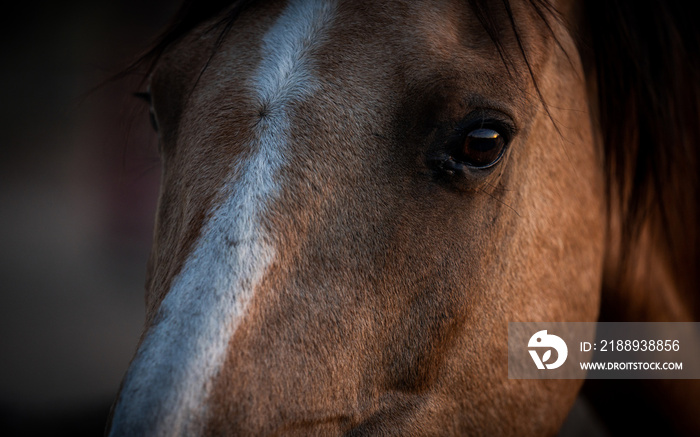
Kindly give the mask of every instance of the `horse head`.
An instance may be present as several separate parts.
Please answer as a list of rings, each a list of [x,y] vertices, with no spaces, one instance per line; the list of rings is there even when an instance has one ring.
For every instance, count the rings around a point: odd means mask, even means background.
[[[582,386],[580,380],[510,380],[507,376],[507,321],[597,321],[609,244],[604,158],[586,61],[570,23],[581,20],[575,5],[527,2],[287,0],[190,3],[157,46],[148,84],[163,166],[155,239],[148,269],[146,327],[115,406],[110,435],[316,435],[555,434]]]

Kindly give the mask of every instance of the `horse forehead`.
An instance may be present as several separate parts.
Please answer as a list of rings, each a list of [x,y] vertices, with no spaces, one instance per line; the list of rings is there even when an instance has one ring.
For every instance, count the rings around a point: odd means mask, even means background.
[[[232,25],[226,41],[216,51],[220,62],[209,63],[212,59],[206,60],[208,70],[220,72],[210,81],[217,84],[216,92],[220,92],[223,83],[228,82],[228,90],[258,94],[261,89],[280,90],[294,90],[295,78],[298,83],[304,83],[308,76],[284,76],[291,66],[302,64],[317,73],[317,79],[332,81],[342,78],[348,86],[364,81],[389,80],[395,75],[406,75],[406,80],[421,79],[411,74],[440,70],[449,62],[459,70],[460,52],[480,50],[494,59],[499,59],[491,44],[484,44],[479,22],[466,3],[455,0],[443,2],[394,0],[380,2],[370,1],[339,0],[323,2],[285,0],[276,2],[254,2]],[[302,20],[318,7],[326,8],[333,18],[325,22],[323,36],[314,31],[318,19]],[[274,35],[278,36],[277,46],[268,45],[269,50],[264,52],[260,49]],[[183,54],[179,53],[173,57],[174,63],[181,63]],[[478,26],[479,38],[469,37]],[[296,64],[295,57],[303,54],[303,61]],[[194,43],[191,52],[202,52]],[[299,34],[305,34],[304,38],[293,41]],[[266,69],[274,74],[259,74]],[[431,60],[441,61],[439,65],[431,64]],[[228,77],[221,77],[221,71],[225,72]],[[335,92],[345,91],[336,88]]]
[[[380,111],[395,111],[405,95],[417,90],[425,94],[434,93],[433,86],[456,96],[477,90],[497,99],[511,99],[510,84],[501,81],[494,87],[494,78],[506,77],[501,58],[488,38],[483,38],[483,28],[467,3],[455,0],[442,2],[395,0],[381,2],[341,0],[322,2],[288,0],[281,2],[254,2],[250,10],[234,23],[219,62],[209,67],[214,77],[208,80],[219,100],[213,99],[207,91],[200,94],[213,113],[231,107],[225,100],[233,101],[241,116],[236,118],[236,131],[240,132],[265,120],[278,119],[283,115],[296,126],[295,132],[305,129],[306,135],[322,136],[329,131],[322,124],[339,124],[348,119],[347,106],[353,104],[352,118],[361,123],[387,123],[387,116],[371,120]],[[302,20],[318,7],[324,7],[332,18],[324,21],[322,33],[314,29],[320,19]],[[527,75],[523,69],[510,74],[521,79]],[[277,38],[277,43],[265,45],[271,38]]]
[[[212,59],[210,42],[203,42],[201,30],[173,51],[154,78],[156,113],[169,112],[168,101],[158,107],[158,99],[169,93],[183,96],[180,103],[185,113],[178,125],[177,157],[166,171],[173,175],[164,184],[174,200],[183,197],[174,191],[191,190],[185,194],[189,202],[164,201],[163,205],[174,210],[172,221],[199,224],[187,227],[191,237],[161,245],[161,251],[182,254],[178,259],[165,261],[181,266],[192,246],[206,221],[206,213],[225,201],[225,188],[236,184],[245,163],[253,154],[252,144],[274,141],[284,133],[287,146],[284,159],[287,165],[309,157],[310,148],[317,158],[320,153],[341,153],[339,149],[363,147],[356,138],[387,130],[409,86],[429,86],[448,82],[457,84],[454,90],[447,86],[440,93],[455,97],[465,90],[487,88],[473,81],[480,69],[489,69],[489,64],[462,56],[481,56],[463,48],[459,32],[474,25],[474,18],[462,1],[443,2],[443,8],[429,1],[391,1],[387,2],[289,0],[278,2],[256,2],[237,20]],[[169,288],[170,274],[157,279],[154,289],[161,290],[152,302],[157,303]],[[167,84],[189,81],[183,90],[171,92]],[[301,178],[303,173],[286,171],[273,177]],[[177,78],[184,70],[190,79]],[[168,226],[169,221],[161,220],[162,226]],[[376,148],[371,153],[387,152]]]
[[[168,93],[167,85],[179,81],[173,78],[188,69],[189,82],[196,83],[194,91],[188,88],[174,93],[189,96],[184,120],[178,128],[179,161],[171,166],[174,177],[194,178],[192,184],[170,184],[174,187],[202,186],[188,195],[198,209],[210,211],[226,197],[218,194],[242,166],[234,165],[250,158],[250,142],[269,141],[285,132],[288,146],[286,161],[290,162],[308,150],[312,142],[353,147],[341,131],[351,135],[387,126],[408,87],[455,83],[455,90],[447,86],[440,93],[458,97],[463,90],[493,91],[497,100],[521,101],[513,97],[520,94],[507,92],[508,84],[493,85],[491,65],[480,57],[499,59],[492,46],[485,47],[465,45],[465,40],[479,40],[484,38],[467,38],[459,32],[472,32],[479,24],[464,2],[392,1],[388,2],[288,0],[277,2],[257,2],[236,21],[226,39],[212,59],[200,54],[212,53],[208,43],[198,43],[199,33],[170,55],[162,74],[155,73],[156,100]],[[178,253],[186,254],[190,251],[179,248]],[[176,65],[192,62],[190,67]]]

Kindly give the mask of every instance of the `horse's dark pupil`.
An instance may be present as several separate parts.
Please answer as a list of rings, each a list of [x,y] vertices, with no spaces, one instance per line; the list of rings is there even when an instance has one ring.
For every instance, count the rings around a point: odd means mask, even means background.
[[[462,152],[462,160],[469,165],[480,167],[487,166],[495,162],[499,158],[505,142],[502,136],[495,130],[482,128],[469,132],[465,140]]]

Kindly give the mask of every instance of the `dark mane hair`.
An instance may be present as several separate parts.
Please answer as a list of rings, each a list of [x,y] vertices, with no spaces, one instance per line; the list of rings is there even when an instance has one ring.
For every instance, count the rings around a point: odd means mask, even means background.
[[[598,116],[603,136],[610,199],[614,201],[622,217],[623,250],[630,251],[630,242],[635,240],[645,222],[649,220],[650,232],[670,261],[676,285],[693,304],[696,317],[700,314],[696,290],[700,277],[700,236],[697,228],[700,221],[700,179],[698,175],[700,159],[700,31],[683,3],[674,1],[647,1],[642,8],[636,1],[585,1],[585,22],[597,88]]]
[[[630,254],[644,227],[648,228],[669,262],[678,287],[694,304],[694,314],[700,314],[694,288],[700,283],[700,235],[697,228],[700,221],[700,179],[698,175],[700,156],[700,32],[692,16],[681,2],[654,0],[643,4],[628,0],[592,0],[583,2],[579,23],[573,23],[592,92],[591,98],[602,135],[610,210],[619,215],[622,234],[622,269],[629,262]],[[169,25],[151,47],[122,73],[129,74],[140,70],[148,74],[165,51],[197,25],[222,15],[209,30],[219,32],[218,43],[222,41],[241,12],[257,0],[185,0]],[[502,42],[502,34],[494,8],[506,11],[510,27],[519,45],[519,54],[529,68],[528,56],[521,43],[510,1],[467,0],[506,64],[512,54],[507,53]],[[548,0],[526,0],[550,31],[551,20],[561,18]],[[536,88],[534,73],[530,69],[530,75]]]

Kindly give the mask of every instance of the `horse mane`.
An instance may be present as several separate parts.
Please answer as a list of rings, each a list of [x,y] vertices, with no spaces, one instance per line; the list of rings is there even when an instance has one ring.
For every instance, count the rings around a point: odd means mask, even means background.
[[[700,157],[700,31],[681,2],[654,1],[645,3],[644,8],[632,1],[584,1],[588,41],[594,62],[598,117],[603,137],[606,170],[611,207],[621,213],[622,263],[628,263],[633,257],[634,244],[646,225],[652,239],[667,259],[676,286],[698,317],[700,308],[696,289],[700,279],[700,235],[697,228],[700,221],[700,179],[698,175]]]
[[[210,33],[219,29],[219,34],[211,56],[213,56],[240,13],[257,0],[183,0],[180,6],[165,27],[149,46],[132,62],[111,79],[117,80],[129,75],[136,74],[143,78],[141,85],[145,82],[153,71],[158,61],[167,50],[200,24],[221,14],[224,9],[229,8],[228,12],[207,29]]]
[[[694,314],[700,314],[695,288],[700,281],[700,235],[697,228],[700,221],[700,148],[700,31],[686,7],[679,2],[656,0],[645,2],[644,7],[631,0],[591,0],[583,2],[580,21],[571,26],[578,43],[592,92],[593,111],[602,135],[609,210],[618,214],[621,232],[619,268],[624,269],[629,264],[642,231],[646,228],[668,260],[677,286],[694,307]],[[127,74],[142,70],[148,75],[166,50],[198,25],[227,11],[209,30],[220,32],[212,56],[240,13],[257,0],[185,0],[171,21],[152,46],[122,73]],[[518,56],[522,57],[540,97],[536,79],[521,41],[517,23],[513,15],[510,1],[467,0],[506,64],[514,65],[503,43],[503,27],[509,27],[518,44]],[[562,20],[561,16],[548,0],[525,0],[552,34],[552,20]],[[503,25],[504,10],[508,21]]]

